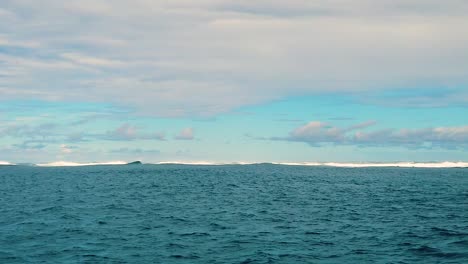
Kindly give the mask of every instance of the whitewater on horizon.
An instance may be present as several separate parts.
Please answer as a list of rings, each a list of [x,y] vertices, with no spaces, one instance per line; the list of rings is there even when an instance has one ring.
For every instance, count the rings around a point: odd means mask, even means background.
[[[244,165],[267,164],[279,165],[298,166],[320,166],[335,167],[354,168],[377,167],[391,167],[414,168],[468,168],[468,162],[460,161],[428,162],[223,162],[201,161],[162,161],[158,162],[145,162],[142,164],[153,165],[165,165],[169,164],[192,165],[203,165],[207,166],[226,165]],[[14,163],[6,161],[0,161],[0,165],[27,165],[43,167],[63,167],[86,166],[111,165],[125,165],[132,162],[121,161],[91,162],[82,162],[62,161],[58,161],[33,164],[35,163]]]

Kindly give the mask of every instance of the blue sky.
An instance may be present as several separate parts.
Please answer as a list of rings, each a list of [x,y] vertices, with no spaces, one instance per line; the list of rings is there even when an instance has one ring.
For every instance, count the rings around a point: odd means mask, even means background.
[[[0,161],[20,162],[141,160],[146,161],[282,162],[449,161],[466,161],[468,157],[468,33],[468,4],[464,1],[403,0],[263,1],[204,0],[200,1],[122,1],[54,1],[5,0],[0,5]]]

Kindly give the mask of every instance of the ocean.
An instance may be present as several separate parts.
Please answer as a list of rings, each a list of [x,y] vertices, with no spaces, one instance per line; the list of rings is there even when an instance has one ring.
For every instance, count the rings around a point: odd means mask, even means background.
[[[413,168],[381,167],[347,168],[324,166],[292,166],[267,164],[206,166],[165,164],[167,165],[123,165],[64,167],[0,166],[0,263],[468,263],[468,168]]]

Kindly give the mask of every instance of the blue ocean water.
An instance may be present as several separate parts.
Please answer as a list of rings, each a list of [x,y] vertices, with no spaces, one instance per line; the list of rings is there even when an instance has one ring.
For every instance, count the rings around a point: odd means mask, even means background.
[[[0,263],[468,263],[468,169],[364,168],[344,168],[293,166],[260,164],[252,165],[195,166],[189,165],[160,165],[57,167],[0,166]]]

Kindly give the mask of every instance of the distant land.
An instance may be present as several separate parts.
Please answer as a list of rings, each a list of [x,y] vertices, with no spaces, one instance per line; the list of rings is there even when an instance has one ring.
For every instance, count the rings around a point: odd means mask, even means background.
[[[127,165],[140,165],[143,163],[140,161],[135,161],[127,163]]]

